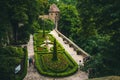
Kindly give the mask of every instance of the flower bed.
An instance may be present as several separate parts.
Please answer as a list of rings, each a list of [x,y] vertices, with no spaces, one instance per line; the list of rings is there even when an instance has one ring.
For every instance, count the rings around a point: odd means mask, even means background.
[[[68,67],[68,63],[66,59],[64,58],[65,57],[60,54],[58,56],[58,60],[57,61],[53,61],[52,59],[52,55],[50,54],[46,54],[48,55],[44,55],[42,56],[43,60],[42,58],[43,62],[44,64],[45,62],[45,66],[48,66],[46,67],[54,72],[58,72],[59,73],[65,71]]]

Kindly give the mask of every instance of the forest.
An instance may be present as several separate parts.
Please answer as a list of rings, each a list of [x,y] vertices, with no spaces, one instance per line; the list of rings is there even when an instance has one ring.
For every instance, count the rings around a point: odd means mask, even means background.
[[[44,14],[49,5],[47,0],[42,1],[44,0],[2,0],[0,2],[0,37],[0,76],[0,80],[22,80],[25,76],[27,72],[27,60],[28,60],[27,56],[27,52],[26,47],[22,48],[21,45],[25,45],[27,44],[29,40],[29,36],[30,34],[34,34],[35,31],[38,30],[39,25],[38,22],[39,22],[38,17],[40,14]],[[17,73],[15,73],[15,68],[19,65],[21,66],[21,70]]]
[[[29,39],[29,35],[34,33],[41,29],[42,29],[43,24],[46,29],[50,30],[52,29],[49,25],[53,26],[52,22],[48,20],[44,21],[44,25],[41,19],[37,19],[39,15],[48,14],[48,11],[49,7],[52,3],[56,3],[60,10],[60,16],[58,24],[58,30],[74,42],[80,47],[84,50],[91,55],[91,59],[84,64],[86,66],[82,69],[86,71],[89,69],[92,69],[92,73],[89,76],[90,78],[114,75],[120,75],[120,61],[119,63],[120,55],[120,51],[119,53],[120,47],[120,4],[120,0],[58,0],[60,1],[52,0],[1,0],[0,3],[0,11],[1,9],[0,16],[0,57],[3,57],[4,53],[9,54],[10,51],[15,51],[15,47],[16,45],[27,44],[27,43]],[[8,52],[4,51],[3,52],[3,48],[8,51]],[[0,59],[1,60],[0,62],[6,60],[4,59]],[[4,68],[0,67],[0,70]],[[17,50],[16,53],[18,53]]]
[[[76,4],[73,5],[72,2],[68,5],[64,4],[59,4],[59,7],[61,11],[60,16],[61,16],[59,22],[59,31],[60,31],[65,35],[68,37],[77,44],[84,50],[90,54],[92,56],[90,61],[86,62],[85,65],[84,70],[91,69],[92,69],[92,73],[88,76],[91,78],[94,77],[98,77],[112,75],[120,75],[120,68],[119,70],[120,64],[119,60],[120,58],[120,51],[119,53],[120,47],[120,24],[120,2],[119,0],[113,1],[115,0],[77,0]]]

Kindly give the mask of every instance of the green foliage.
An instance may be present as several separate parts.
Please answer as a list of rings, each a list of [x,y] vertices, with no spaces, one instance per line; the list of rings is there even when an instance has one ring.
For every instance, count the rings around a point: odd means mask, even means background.
[[[79,19],[80,17],[82,27],[80,33],[79,31],[79,35],[80,35],[78,40],[74,40],[81,45],[83,49],[84,49],[89,53],[93,55],[94,55],[94,59],[90,60],[86,66],[87,69],[92,68],[95,69],[94,72],[95,73],[89,76],[93,77],[97,77],[111,75],[120,75],[120,71],[118,67],[120,67],[119,63],[120,53],[118,49],[119,49],[118,43],[120,42],[119,35],[120,37],[119,31],[120,33],[119,22],[120,20],[118,19],[120,11],[119,5],[120,1],[119,0],[115,1],[111,0],[110,1],[98,0],[78,0],[77,6],[76,6],[78,10],[79,14]],[[97,63],[93,61],[99,61],[103,63]],[[101,57],[97,55],[101,55],[103,57]],[[100,66],[95,66],[98,65]],[[96,64],[93,64],[94,63]],[[90,66],[91,65],[93,66]],[[89,65],[89,68],[88,67]]]
[[[108,48],[106,46],[110,45],[109,44],[110,36],[108,35],[94,35],[96,36],[91,36],[88,38],[86,39],[88,40],[84,40],[84,39],[77,43],[82,44],[82,45],[80,46],[86,51],[90,53],[88,54],[94,55],[100,53],[104,53],[104,51]],[[83,44],[81,43],[85,43]]]
[[[57,3],[57,0],[48,0],[50,4]]]
[[[30,32],[33,34],[39,31],[40,29],[39,21],[34,21],[32,25],[31,26]]]
[[[67,76],[72,74],[76,72],[78,67],[77,63],[70,57],[68,55],[65,51],[64,53],[64,49],[60,49],[61,48],[62,48],[58,42],[56,41],[58,45],[55,47],[57,47],[59,48],[59,52],[58,50],[57,53],[57,59],[59,60],[54,61],[52,60],[52,56],[53,52],[50,52],[46,51],[46,49],[44,49],[45,51],[41,50],[44,48],[43,47],[38,51],[36,48],[35,57],[36,62],[35,63],[36,67],[41,74],[48,76],[58,77]],[[42,40],[42,34],[40,33],[38,33],[34,35],[34,41],[35,39],[34,43],[35,42],[40,39],[41,40],[45,41],[44,40],[43,38]],[[53,43],[54,39],[51,35],[47,35],[49,36],[51,41],[53,41],[50,43]],[[38,43],[36,43],[35,47],[39,46],[39,48],[41,44],[44,44],[42,43],[38,45],[36,44]]]
[[[44,63],[46,67],[54,72],[61,73],[59,72],[64,72],[68,67],[68,63],[65,58],[65,57],[60,54],[58,56],[58,60],[57,61],[53,61],[52,59],[52,55],[51,54],[47,54],[42,56],[43,60],[43,65]],[[61,64],[62,64],[62,65],[61,66]]]
[[[59,60],[58,59],[57,52],[57,48],[56,39],[54,39],[54,43],[53,50],[53,56],[52,60],[55,61]]]
[[[66,59],[68,58],[63,57],[65,58],[61,57],[62,58],[61,61],[57,60],[59,61],[55,61],[57,62],[51,60],[52,58],[52,54],[44,54],[46,55],[42,54],[37,54],[36,52],[35,56],[36,54],[35,58],[36,56],[35,60],[36,58],[36,63],[35,61],[36,67],[41,74],[43,75],[57,77],[67,76],[75,73],[76,72],[78,67],[77,67],[76,63],[73,62],[73,63],[70,61]],[[64,61],[64,63],[66,63],[66,61],[66,60],[70,62],[71,63],[66,65],[66,64],[64,66],[63,62],[62,65],[58,62]],[[74,65],[71,67],[70,68],[71,65],[70,64]],[[55,67],[55,63],[56,65],[56,70]],[[49,56],[48,57],[48,58],[45,57]],[[65,61],[63,60],[64,58],[65,60]],[[43,62],[46,61],[47,60],[47,62]],[[44,60],[43,58],[44,55]],[[58,66],[59,65],[61,66]]]
[[[0,45],[3,46],[11,44],[25,44],[27,43],[29,38],[29,34],[32,33],[36,32],[36,31],[39,26],[38,21],[37,23],[39,13],[43,11],[46,6],[48,2],[47,0],[30,0],[32,1],[26,0],[13,0],[15,1],[11,0],[8,1],[6,0],[2,1],[0,1],[0,4],[2,4],[0,8],[0,10],[4,10],[0,13],[1,20],[0,18]],[[44,9],[40,9],[43,7],[41,6],[46,5],[42,8]],[[39,5],[42,4],[43,4],[43,5]]]
[[[39,24],[39,29],[42,29],[43,31],[43,37],[45,37],[45,31],[47,30],[48,31],[53,29],[54,25],[53,21],[52,21],[49,19],[43,19],[45,20],[40,19],[38,20]]]
[[[90,60],[84,63],[85,68],[84,66],[83,70],[87,71],[89,68],[89,78],[98,77],[100,77],[99,73],[100,74],[102,72],[101,76],[102,74],[104,77],[107,73],[108,74],[109,69],[106,69],[108,68],[104,65],[103,56],[100,54],[98,54],[92,57],[91,58]],[[104,71],[105,69],[105,73]],[[110,74],[110,73],[109,72],[109,74]]]
[[[37,0],[37,2],[39,6],[38,5],[39,13],[40,15],[47,14],[48,14],[49,4],[48,0]]]
[[[45,27],[44,25],[43,30],[42,37],[45,38]]]
[[[76,5],[77,1],[75,0],[58,0],[61,2],[68,5],[71,4],[72,5]]]
[[[0,55],[8,56],[15,57],[23,58],[24,54],[23,49],[21,48],[13,47],[9,46],[11,47],[1,48],[0,49],[0,53],[1,51]]]
[[[88,52],[89,54],[93,56],[92,60],[91,60],[87,63],[85,63],[85,68],[88,69],[90,68],[95,69],[93,74],[89,75],[92,77],[97,77],[111,75],[120,75],[120,69],[119,71],[120,63],[119,65],[120,51],[119,53],[120,47],[119,48],[120,38],[120,29],[119,25],[120,19],[119,21],[120,14],[119,16],[120,10],[120,2],[119,0],[113,1],[115,0],[104,1],[106,0],[77,0],[77,3],[76,8],[72,5],[66,5],[62,3],[59,4],[60,12],[61,10],[59,25],[59,29],[64,35],[68,37],[84,50]],[[69,2],[71,0],[67,1]],[[65,0],[64,2],[66,2]],[[77,8],[77,12],[76,10]],[[70,13],[72,14],[69,14]],[[104,74],[101,74],[102,73]]]
[[[0,65],[0,76],[1,74],[0,79],[3,80],[14,80],[16,77],[16,80],[22,80],[26,74],[27,70],[27,54],[24,48],[24,51],[23,49],[19,47],[20,48],[14,47],[8,47],[4,48],[0,48],[0,53],[1,51],[0,58],[0,62],[3,62],[1,63],[0,63],[1,67]],[[20,72],[16,74],[15,73],[15,67],[19,64],[21,64],[22,67]],[[25,52],[26,55],[24,55]]]
[[[52,30],[54,26],[53,20],[52,22],[50,19],[46,19],[44,20],[45,22],[45,29],[48,30]]]
[[[23,64],[22,67],[23,65],[21,72],[19,74],[15,75],[15,79],[17,80],[21,80],[24,79],[25,75],[26,77],[27,71],[27,67],[28,59],[27,48],[24,48],[23,50],[25,55],[24,56]]]
[[[73,31],[73,29],[78,27],[79,25],[79,21],[77,9],[76,10],[75,6],[71,5],[61,4],[59,6],[61,12],[60,13],[59,27],[58,28],[64,35],[69,36],[69,33],[70,35]]]
[[[45,20],[40,19],[38,20],[39,22],[40,27],[39,25],[40,29],[44,29],[43,28],[46,30],[52,30],[54,26],[53,20],[52,22],[50,19],[43,19]]]
[[[102,77],[98,78],[88,79],[89,80],[112,80],[110,79],[115,80],[119,80],[120,78],[120,76],[108,76],[106,77]]]

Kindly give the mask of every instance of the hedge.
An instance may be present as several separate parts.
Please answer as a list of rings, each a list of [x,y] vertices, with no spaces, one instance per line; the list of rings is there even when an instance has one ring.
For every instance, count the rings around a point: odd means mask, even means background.
[[[68,55],[66,51],[65,53],[65,51],[61,44],[58,43],[58,41],[57,41],[57,45],[58,49],[57,47],[58,51],[57,52],[63,55],[68,62],[68,66],[67,67],[69,68],[66,68],[60,71],[58,69],[58,71],[53,69],[46,66],[46,64],[43,59],[43,55],[53,54],[52,53],[53,49],[51,47],[51,52],[48,52],[45,48],[45,52],[44,50],[38,51],[37,48],[40,47],[41,43],[42,45],[44,40],[45,39],[41,39],[43,37],[40,38],[40,34],[35,34],[34,37],[34,41],[35,39],[34,43],[35,47],[34,45],[35,53],[35,57],[34,55],[35,59],[35,66],[40,74],[47,76],[58,77],[62,77],[71,75],[75,73],[78,69],[78,65],[77,64],[72,58],[69,54]],[[49,37],[50,41],[54,41],[54,39],[52,35],[49,35]],[[40,39],[42,40],[36,40],[39,39]]]
[[[41,66],[39,61],[37,61],[41,59],[39,59],[40,57],[39,58],[37,53],[35,54],[35,58],[36,60],[35,65],[39,73],[45,76],[58,77],[63,77],[71,75],[75,73],[78,69],[78,67],[77,66],[73,66],[75,67],[71,70],[66,72],[66,71],[62,73],[52,72],[43,71],[42,67]],[[45,68],[43,69],[46,69],[46,67],[44,65]]]
[[[28,55],[27,48],[22,49],[24,50],[24,54],[25,54],[23,62],[23,68],[21,72],[17,74],[16,79],[17,80],[23,80],[27,73],[27,67],[28,59]]]
[[[4,62],[2,63],[0,63],[1,66],[0,67],[1,71],[0,69],[0,73],[1,77],[0,75],[0,80],[23,80],[23,79],[25,76],[27,72],[27,50],[20,47],[9,47],[11,46],[4,48],[3,51],[1,50],[0,51],[2,51],[2,53],[6,53],[3,55],[1,53],[0,58],[0,62]],[[21,64],[21,69],[16,75],[15,73],[15,69],[16,65],[19,65],[17,64]]]

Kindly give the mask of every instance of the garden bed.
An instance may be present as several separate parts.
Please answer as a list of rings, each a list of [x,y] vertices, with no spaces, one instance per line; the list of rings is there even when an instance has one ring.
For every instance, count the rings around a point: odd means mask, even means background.
[[[71,58],[69,54],[67,54],[60,44],[57,42],[57,52],[58,60],[54,61],[52,60],[53,52],[53,48],[50,49],[50,52],[47,51],[47,49],[44,49],[45,47],[44,48],[42,47],[39,48],[38,46],[42,45],[45,39],[45,38],[42,37],[42,33],[38,33],[34,35],[35,39],[34,37],[34,48],[38,48],[35,50],[35,63],[37,70],[38,68],[39,73],[47,76],[59,77],[68,76],[75,73],[77,71],[78,67],[77,63]],[[51,42],[51,44],[53,43],[54,39],[52,36],[53,35],[46,34],[49,38]]]

